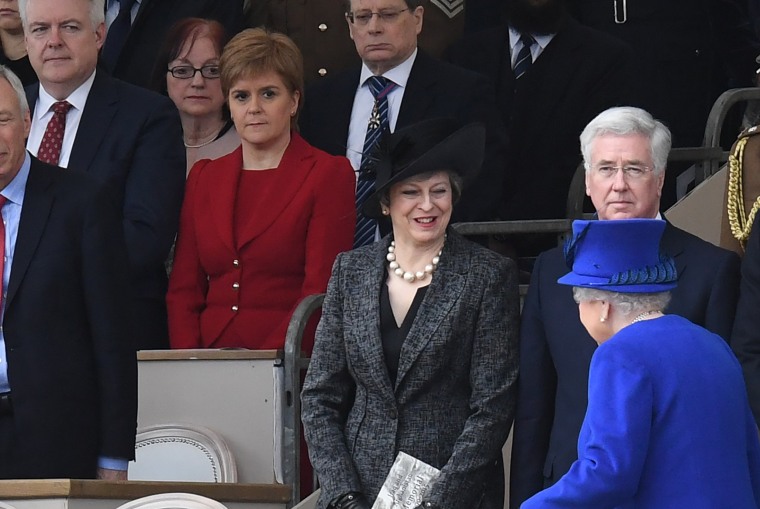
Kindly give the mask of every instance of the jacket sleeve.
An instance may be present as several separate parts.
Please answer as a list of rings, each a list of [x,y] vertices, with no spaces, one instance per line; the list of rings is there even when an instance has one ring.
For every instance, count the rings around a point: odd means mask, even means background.
[[[519,300],[516,267],[512,261],[504,259],[493,265],[489,275],[483,278],[485,282],[472,340],[473,344],[470,366],[470,414],[454,446],[450,459],[443,467],[426,500],[446,509],[459,509],[467,506],[473,495],[482,489],[485,474],[497,459],[501,457],[501,450],[508,435],[514,414],[518,368],[518,342]]]
[[[741,267],[741,276],[740,295],[730,344],[742,367],[749,400],[756,421],[760,426],[760,221],[755,221],[752,232],[747,243],[745,255]]]
[[[185,184],[186,157],[185,150],[180,142],[182,134],[180,121],[175,106],[166,97],[141,107],[150,109],[141,128],[140,134],[131,154],[129,175],[126,181],[124,199],[124,230],[130,263],[134,274],[141,278],[144,274],[152,276],[154,271],[163,267],[176,233]]]
[[[356,385],[349,372],[343,330],[343,295],[341,277],[343,253],[336,258],[322,308],[322,317],[317,329],[315,346],[301,394],[302,406],[302,420],[310,459],[321,485],[323,500],[332,500],[342,494],[353,491],[361,492],[361,485],[348,449],[344,432],[346,418],[345,409],[352,405]]]
[[[205,299],[208,288],[207,276],[201,265],[198,244],[198,234],[194,217],[194,209],[201,174],[208,160],[201,160],[194,165],[188,178],[185,198],[182,208],[179,233],[177,237],[175,253],[167,297],[167,306],[170,344],[173,349],[202,347],[200,331],[200,314],[205,306]]]
[[[324,156],[318,173],[319,177],[313,188],[314,199],[312,208],[308,213],[308,228],[305,246],[306,250],[304,276],[299,301],[310,295],[325,293],[331,268],[338,254],[352,248],[356,218],[355,205],[355,180],[354,173],[347,158],[342,157]],[[290,320],[290,314],[276,329],[274,337],[285,337]],[[311,352],[310,337],[314,329],[310,328],[310,332],[304,334],[303,350]]]
[[[618,349],[605,348],[603,344],[592,359],[589,382],[589,403],[578,448],[579,458],[558,482],[525,502],[521,509],[546,509],[608,507],[618,507],[626,500],[630,500],[637,491],[647,451],[651,429],[654,390],[647,370],[640,366],[632,356]]]
[[[99,455],[107,457],[125,459],[134,459],[134,443],[137,424],[137,363],[129,325],[128,305],[125,301],[129,284],[123,267],[126,262],[126,249],[121,232],[121,216],[108,187],[100,187],[87,208],[82,244],[82,274],[86,306],[90,320],[93,350],[97,368],[96,378],[98,385],[100,421]]]
[[[541,270],[543,257],[539,257],[533,271],[529,288],[522,311],[520,341],[520,373],[515,421],[514,425],[510,475],[510,507],[517,507],[528,498],[543,489],[544,483],[543,467],[547,456],[554,415],[554,406],[556,393],[557,377],[548,344],[541,314]]]

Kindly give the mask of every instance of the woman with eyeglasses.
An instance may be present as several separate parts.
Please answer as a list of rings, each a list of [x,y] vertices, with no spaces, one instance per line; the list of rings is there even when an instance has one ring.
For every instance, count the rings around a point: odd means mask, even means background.
[[[175,23],[170,29],[158,59],[154,75],[155,88],[170,97],[179,110],[182,126],[187,159],[187,172],[197,160],[218,158],[231,152],[240,145],[240,139],[235,130],[226,107],[221,85],[219,61],[223,46],[228,40],[223,26],[217,21],[198,18],[184,18]]]
[[[176,348],[208,348],[241,347],[251,349],[282,349],[291,314],[302,297],[325,292],[333,263],[338,253],[352,247],[355,222],[355,177],[347,158],[329,155],[308,145],[294,130],[303,93],[302,56],[293,42],[284,35],[250,28],[236,35],[225,47],[219,61],[221,87],[242,145],[226,156],[214,160],[202,159],[193,166],[188,178],[167,299],[171,347]],[[310,350],[310,340],[307,336],[303,349]],[[192,62],[197,67],[204,62]]]

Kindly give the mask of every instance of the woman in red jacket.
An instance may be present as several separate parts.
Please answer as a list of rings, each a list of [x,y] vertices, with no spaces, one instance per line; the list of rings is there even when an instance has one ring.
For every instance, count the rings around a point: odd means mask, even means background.
[[[355,223],[354,193],[355,177],[347,158],[329,155],[308,145],[295,131],[303,90],[302,58],[298,49],[287,36],[251,28],[235,36],[224,49],[220,62],[222,87],[242,146],[230,154],[216,160],[201,160],[194,165],[188,179],[167,301],[169,317],[170,341],[173,348],[203,348],[240,347],[252,349],[282,349],[290,315],[300,298],[325,291],[336,254],[351,248]]]

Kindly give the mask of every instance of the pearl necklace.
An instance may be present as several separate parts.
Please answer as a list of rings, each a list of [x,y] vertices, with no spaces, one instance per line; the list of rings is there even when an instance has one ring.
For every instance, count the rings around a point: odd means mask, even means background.
[[[442,250],[432,259],[431,263],[426,265],[423,271],[419,271],[415,273],[409,272],[400,267],[396,260],[395,249],[395,241],[391,241],[386,258],[390,262],[389,265],[394,274],[402,278],[409,283],[413,283],[417,280],[424,280],[427,276],[432,274],[436,270],[439,263]]]
[[[658,310],[651,310],[642,313],[636,316],[631,322],[631,324],[642,321],[643,320],[647,317],[652,315],[662,313]]]

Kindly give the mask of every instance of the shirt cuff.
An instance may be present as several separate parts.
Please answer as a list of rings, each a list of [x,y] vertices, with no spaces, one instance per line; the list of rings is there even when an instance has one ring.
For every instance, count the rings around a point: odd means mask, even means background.
[[[128,460],[120,458],[115,458],[100,456],[98,459],[98,468],[102,468],[106,469],[115,470],[126,471],[128,468]]]

